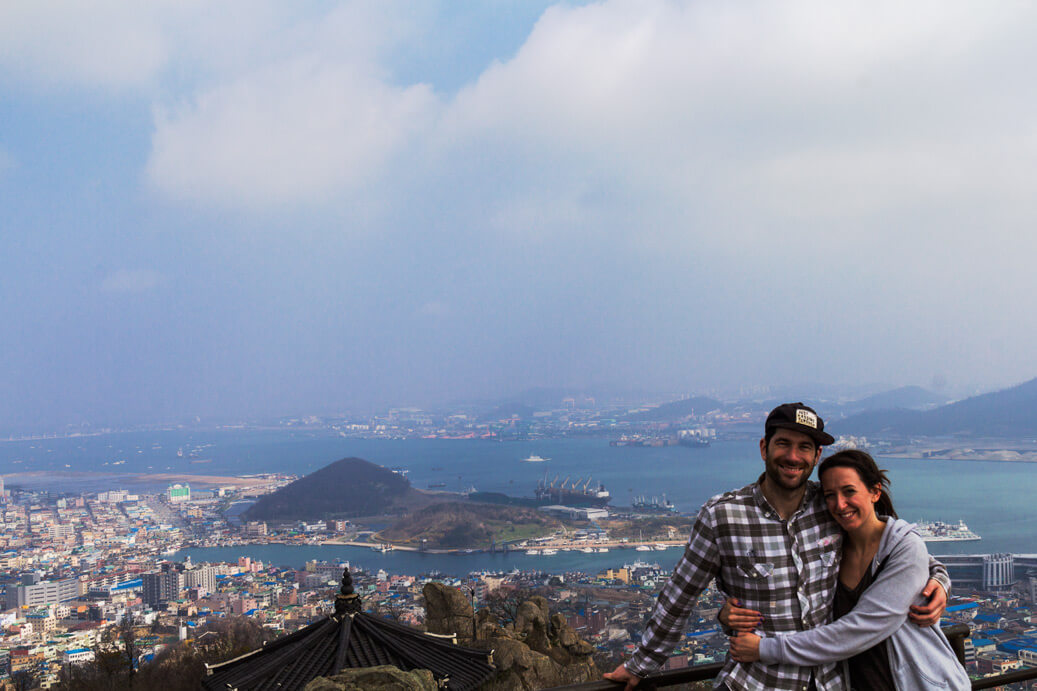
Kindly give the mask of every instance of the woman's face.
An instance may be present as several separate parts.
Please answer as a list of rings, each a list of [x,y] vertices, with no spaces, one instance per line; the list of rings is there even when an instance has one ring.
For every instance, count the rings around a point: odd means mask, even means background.
[[[873,520],[875,514],[874,505],[881,495],[880,490],[876,487],[868,489],[855,469],[837,466],[827,470],[821,478],[824,497],[829,511],[842,528],[848,532],[852,532]]]

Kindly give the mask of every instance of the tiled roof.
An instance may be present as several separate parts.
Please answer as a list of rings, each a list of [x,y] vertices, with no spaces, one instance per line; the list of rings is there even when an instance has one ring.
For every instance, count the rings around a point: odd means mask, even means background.
[[[363,613],[329,617],[269,643],[262,648],[230,661],[210,667],[202,687],[208,691],[225,690],[253,691],[301,689],[313,678],[331,676],[344,669],[391,665],[405,671],[428,668],[442,688],[454,691],[465,691],[475,688],[493,673],[488,652],[455,645],[427,635],[415,629]]]

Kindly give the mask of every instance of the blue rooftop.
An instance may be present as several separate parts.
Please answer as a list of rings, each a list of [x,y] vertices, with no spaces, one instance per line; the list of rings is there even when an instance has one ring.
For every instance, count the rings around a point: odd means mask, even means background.
[[[1027,638],[1017,638],[997,644],[997,649],[1003,652],[1015,654],[1022,650],[1025,650],[1037,653],[1037,641]]]
[[[716,634],[720,632],[718,628],[714,628],[712,629],[687,633],[686,636],[690,638],[712,635]]]

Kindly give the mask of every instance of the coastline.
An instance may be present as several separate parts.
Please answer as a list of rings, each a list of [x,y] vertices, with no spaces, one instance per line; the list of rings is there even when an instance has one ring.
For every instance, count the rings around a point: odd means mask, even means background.
[[[0,475],[6,485],[39,485],[43,479],[49,482],[65,480],[70,481],[80,480],[87,481],[107,480],[117,483],[139,485],[169,482],[185,482],[200,486],[222,486],[253,487],[270,483],[269,479],[256,477],[218,476],[183,473],[110,473],[91,471],[69,471],[65,472],[43,471],[25,471]]]
[[[957,448],[934,446],[914,446],[894,448],[874,455],[881,458],[892,458],[909,460],[980,461],[1010,463],[1037,463],[1037,450],[1024,450],[1001,448],[979,448],[961,447]]]
[[[510,553],[524,553],[531,549],[552,549],[568,551],[579,551],[584,548],[596,549],[600,548],[637,551],[637,547],[644,546],[654,548],[650,551],[662,551],[655,548],[656,545],[665,545],[666,549],[685,546],[688,537],[678,540],[630,541],[620,541],[568,542],[560,541],[544,542],[517,548],[491,550],[487,548],[452,548],[448,549],[428,548],[423,553],[435,554]],[[388,542],[368,542],[335,538],[320,542],[320,546],[345,546],[367,548],[380,552],[383,546],[388,545],[388,551],[423,552],[420,548],[410,545],[400,545]]]

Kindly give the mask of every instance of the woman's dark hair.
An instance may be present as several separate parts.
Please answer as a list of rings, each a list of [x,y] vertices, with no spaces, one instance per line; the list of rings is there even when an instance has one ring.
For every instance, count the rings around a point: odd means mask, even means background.
[[[890,482],[884,470],[879,468],[873,458],[866,452],[855,449],[846,449],[838,452],[824,459],[820,464],[818,470],[819,479],[827,470],[837,467],[851,468],[856,471],[864,485],[870,489],[878,486],[881,492],[881,496],[875,504],[876,514],[894,517],[898,517],[893,506],[889,489]]]

